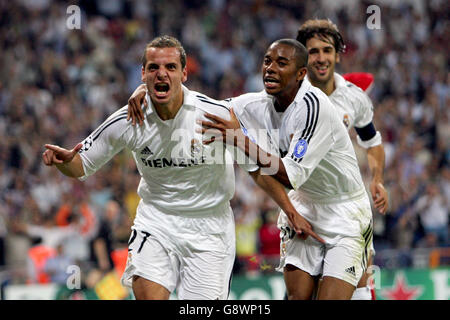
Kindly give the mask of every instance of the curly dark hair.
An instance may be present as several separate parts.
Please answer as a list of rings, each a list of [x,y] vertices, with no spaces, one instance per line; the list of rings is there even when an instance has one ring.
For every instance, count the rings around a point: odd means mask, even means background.
[[[342,36],[339,31],[337,27],[331,20],[327,19],[316,19],[312,20],[307,20],[298,30],[296,39],[306,47],[306,43],[311,37],[318,36],[322,40],[329,42],[328,37],[332,37],[330,38],[333,39],[333,45],[337,53],[338,52],[344,52],[346,47],[343,40]]]

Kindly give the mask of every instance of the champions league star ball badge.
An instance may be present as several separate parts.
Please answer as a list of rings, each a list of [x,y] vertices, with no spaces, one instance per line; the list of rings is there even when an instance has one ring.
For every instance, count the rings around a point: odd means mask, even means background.
[[[81,153],[85,151],[88,151],[91,146],[92,146],[93,142],[91,137],[90,136],[87,138],[82,142],[83,146],[79,151],[79,153]]]
[[[306,153],[308,144],[306,140],[302,139],[300,139],[295,146],[293,153],[293,155],[297,158],[302,158],[305,154]]]

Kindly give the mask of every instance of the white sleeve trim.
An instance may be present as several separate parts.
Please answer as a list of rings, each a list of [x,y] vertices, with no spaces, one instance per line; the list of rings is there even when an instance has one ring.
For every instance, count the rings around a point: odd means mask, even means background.
[[[80,154],[81,161],[83,169],[84,175],[77,178],[80,181],[84,181],[91,175],[87,173],[89,172],[88,171],[85,164],[85,160],[84,155]]]
[[[361,139],[357,134],[357,141],[360,146],[366,149],[377,146],[382,144],[382,139],[381,135],[379,131],[377,131],[375,136],[370,139],[366,141],[361,140]]]

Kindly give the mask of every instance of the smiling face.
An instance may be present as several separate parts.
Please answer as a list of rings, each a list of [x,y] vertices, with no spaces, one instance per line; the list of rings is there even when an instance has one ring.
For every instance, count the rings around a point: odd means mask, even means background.
[[[280,43],[275,43],[270,46],[265,55],[262,67],[263,80],[266,92],[278,98],[284,98],[291,101],[294,99],[300,85],[300,82],[304,77],[306,73],[306,68],[299,68],[295,48],[289,45]]]
[[[180,51],[174,47],[166,47],[162,48],[152,47],[148,47],[145,54],[146,60],[145,67],[142,67],[142,81],[147,85],[148,93],[149,94],[153,104],[157,107],[162,106],[181,105],[183,96],[181,84],[187,80],[187,73],[186,68],[182,68]]]
[[[319,86],[323,86],[333,81],[334,72],[336,63],[339,63],[339,55],[336,51],[331,37],[321,38],[314,36],[306,41],[306,48],[308,52],[308,76],[313,85]]]

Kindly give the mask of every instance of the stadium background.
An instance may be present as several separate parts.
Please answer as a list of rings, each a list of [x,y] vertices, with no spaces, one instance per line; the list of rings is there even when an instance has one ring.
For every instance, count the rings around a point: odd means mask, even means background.
[[[127,99],[140,81],[140,58],[146,43],[157,35],[170,34],[180,39],[188,53],[188,87],[219,99],[263,89],[259,69],[264,51],[274,39],[296,36],[296,29],[308,18],[329,18],[338,25],[348,48],[336,70],[341,73],[364,71],[374,73],[375,83],[370,95],[375,106],[375,124],[383,136],[386,154],[385,184],[390,194],[390,209],[386,217],[374,212],[375,277],[378,299],[450,299],[448,221],[450,192],[449,57],[449,2],[444,0],[348,1],[262,1],[258,0],[160,1],[97,0],[83,1],[18,0],[0,2],[0,136],[0,283],[2,299],[118,299],[131,297],[118,284],[130,228],[138,200],[136,190],[139,178],[132,158],[124,151],[97,174],[83,183],[64,177],[54,169],[45,167],[41,160],[44,143],[72,147],[101,123],[106,116],[126,104]],[[236,169],[236,194],[232,201],[236,219],[237,253],[231,299],[282,299],[284,292],[282,276],[274,271],[278,254],[278,234],[274,223],[276,218],[275,205],[242,171]],[[380,29],[368,29],[366,8],[374,3],[380,8]],[[68,29],[68,5],[78,5],[81,13],[80,29]],[[364,152],[355,145],[365,180],[369,180]],[[435,223],[440,236],[424,232],[424,223]],[[67,232],[73,227],[80,232]]]

